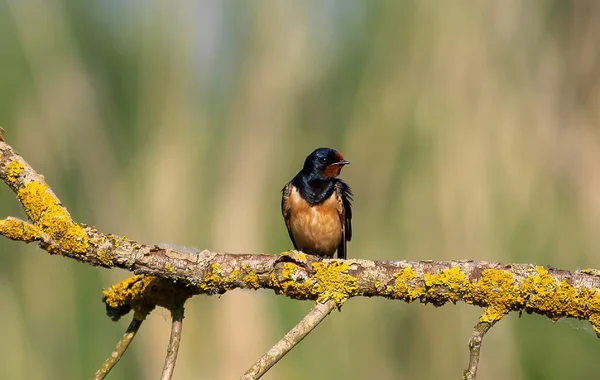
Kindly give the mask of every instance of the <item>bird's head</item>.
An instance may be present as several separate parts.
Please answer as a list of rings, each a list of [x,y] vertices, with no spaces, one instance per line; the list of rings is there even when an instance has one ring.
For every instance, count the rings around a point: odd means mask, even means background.
[[[311,153],[306,159],[304,163],[303,172],[314,178],[321,179],[330,179],[339,175],[343,166],[348,164],[351,162],[344,160],[343,155],[331,148],[318,148]]]

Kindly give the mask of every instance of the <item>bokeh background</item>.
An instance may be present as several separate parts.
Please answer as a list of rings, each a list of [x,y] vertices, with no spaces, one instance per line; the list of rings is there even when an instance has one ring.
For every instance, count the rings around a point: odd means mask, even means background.
[[[371,259],[467,259],[533,263],[569,269],[600,267],[600,59],[600,2],[555,0],[453,1],[152,1],[0,0],[0,120],[8,140],[47,180],[77,220],[147,243],[165,243],[225,252],[280,252],[291,247],[280,214],[280,188],[298,171],[305,156],[316,147],[327,146],[340,150],[352,163],[341,175],[355,190],[354,239],[349,246],[349,256]],[[111,351],[129,321],[112,322],[105,316],[100,291],[130,274],[123,271],[98,269],[46,254],[35,247],[0,239],[0,379],[88,379]],[[481,310],[463,305],[439,308],[377,299],[354,299],[332,315],[268,374],[264,379],[458,379],[467,363],[467,342]],[[221,297],[196,297],[188,303],[175,379],[236,379],[311,308],[311,303],[288,300],[266,291],[233,291]],[[510,314],[487,335],[482,352],[480,379],[599,379],[600,344],[587,323],[575,321],[552,322],[539,316]],[[160,375],[170,327],[168,311],[153,312],[110,379],[154,379]],[[0,185],[1,215],[24,216],[12,192]]]

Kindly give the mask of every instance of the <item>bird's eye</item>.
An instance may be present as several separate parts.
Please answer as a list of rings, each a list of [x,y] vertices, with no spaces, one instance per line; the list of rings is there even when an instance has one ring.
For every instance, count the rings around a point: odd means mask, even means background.
[[[324,157],[320,159],[320,162],[323,163],[327,163],[327,159],[328,158]]]

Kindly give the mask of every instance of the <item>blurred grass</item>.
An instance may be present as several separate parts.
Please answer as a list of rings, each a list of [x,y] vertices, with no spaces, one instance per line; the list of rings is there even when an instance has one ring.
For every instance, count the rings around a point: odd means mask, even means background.
[[[77,220],[149,243],[164,242],[230,252],[279,252],[291,247],[279,214],[279,191],[314,147],[333,146],[353,162],[342,174],[355,191],[355,237],[350,246],[350,256],[377,259],[470,259],[546,264],[567,269],[596,267],[600,218],[598,44],[600,5],[592,1],[539,0],[526,2],[340,1],[271,2],[207,1],[197,3],[40,1],[0,1],[0,120],[9,141],[46,178]],[[0,323],[5,330],[0,378],[80,379],[88,377],[108,354],[128,322],[112,323],[104,314],[99,291],[128,274],[99,270],[41,253],[34,247],[0,240]],[[467,362],[466,344],[479,310],[461,305],[439,309],[372,299],[354,299],[324,322],[265,378],[272,379],[457,378]],[[235,379],[306,312],[311,304],[282,299],[266,292],[234,292],[218,298],[199,297],[189,303],[176,378]],[[553,325],[541,317],[510,315],[486,336],[480,373],[483,379],[533,379],[596,378],[600,374],[594,361],[600,350],[588,324],[565,321]],[[161,369],[168,336],[168,312],[162,310],[150,316],[128,354],[115,368],[112,379],[155,378]],[[12,192],[0,186],[0,201],[4,215],[22,215]]]

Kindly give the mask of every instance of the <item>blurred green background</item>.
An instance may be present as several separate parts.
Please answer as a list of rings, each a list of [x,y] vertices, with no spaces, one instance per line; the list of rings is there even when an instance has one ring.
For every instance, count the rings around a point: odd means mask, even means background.
[[[352,163],[341,175],[355,190],[354,239],[349,246],[349,256],[371,259],[464,259],[533,263],[569,269],[600,267],[600,85],[600,2],[554,0],[456,1],[152,1],[0,0],[0,120],[8,140],[45,177],[76,220],[147,243],[164,243],[229,252],[280,252],[291,247],[279,210],[281,187],[298,171],[305,156],[316,147],[327,146],[340,150]],[[0,329],[0,379],[82,379],[90,377],[110,352],[129,321],[112,322],[105,316],[100,291],[130,274],[123,271],[98,269],[46,254],[35,247],[0,239]],[[467,342],[481,310],[463,305],[438,308],[377,299],[353,299],[332,315],[270,372],[264,379],[458,379],[468,362]],[[312,306],[266,292],[233,291],[221,297],[195,297],[188,304],[175,379],[236,379]],[[600,344],[587,323],[511,314],[487,334],[482,353],[480,379],[599,379]],[[109,379],[158,379],[169,335],[169,313],[161,309],[152,314]],[[24,216],[12,192],[0,185],[2,215]]]

